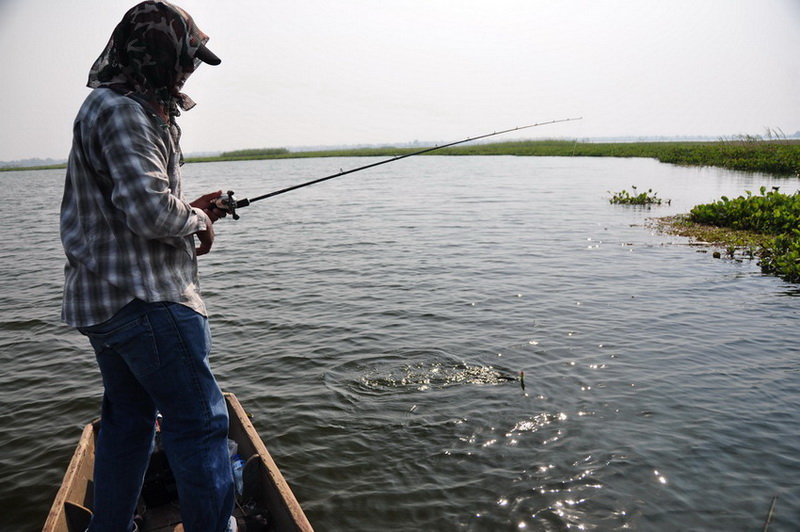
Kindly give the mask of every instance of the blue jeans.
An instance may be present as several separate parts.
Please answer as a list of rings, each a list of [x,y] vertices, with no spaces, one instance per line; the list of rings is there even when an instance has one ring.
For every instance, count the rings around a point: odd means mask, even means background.
[[[162,413],[161,436],[165,451],[178,487],[184,530],[188,532],[221,532],[226,530],[234,506],[234,487],[227,444],[228,418],[226,403],[208,363],[211,341],[207,319],[185,306],[170,302],[149,303],[134,299],[104,324],[78,329],[88,337],[95,351],[104,385],[101,425],[96,448],[94,476],[94,512],[89,530],[93,532],[132,531],[132,520],[153,445],[156,415]]]

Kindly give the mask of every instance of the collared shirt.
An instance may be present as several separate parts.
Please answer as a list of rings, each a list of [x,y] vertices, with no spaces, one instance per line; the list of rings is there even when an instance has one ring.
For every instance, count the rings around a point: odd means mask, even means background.
[[[193,208],[183,199],[178,148],[168,128],[161,120],[135,100],[105,88],[97,88],[87,97],[74,123],[72,147],[69,158],[61,210],[61,238],[67,259],[62,314],[62,319],[73,327],[87,327],[107,320],[134,298],[149,302],[170,301],[183,304],[204,315],[206,311],[200,295],[197,264],[193,234],[206,229],[211,222],[201,210]]]

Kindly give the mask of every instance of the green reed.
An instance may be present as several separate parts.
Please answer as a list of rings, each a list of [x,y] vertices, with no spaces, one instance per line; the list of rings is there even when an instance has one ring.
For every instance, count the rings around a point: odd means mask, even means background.
[[[769,132],[765,138],[758,136],[743,136],[711,142],[614,142],[609,143],[579,142],[572,140],[530,140],[473,144],[441,149],[432,154],[457,156],[476,155],[624,157],[654,158],[664,163],[699,166],[712,166],[738,170],[763,172],[775,175],[800,175],[800,141],[788,140]],[[213,162],[237,160],[295,158],[344,157],[394,157],[418,151],[420,147],[406,147],[382,146],[293,152],[283,148],[266,148],[229,151],[216,156],[187,157],[187,162]],[[64,164],[37,167],[0,167],[0,171],[64,168]]]
[[[800,143],[784,139],[753,137],[741,137],[735,139],[710,142],[622,142],[606,143],[580,142],[565,140],[532,140],[474,144],[441,149],[432,153],[438,155],[464,156],[475,155],[550,156],[611,157],[638,157],[653,158],[666,163],[699,166],[713,166],[737,170],[756,171],[779,175],[800,175]],[[210,162],[222,160],[249,159],[342,157],[394,157],[418,151],[419,147],[403,148],[388,146],[294,152],[282,149],[246,150],[225,153],[217,157],[187,158],[188,162]]]

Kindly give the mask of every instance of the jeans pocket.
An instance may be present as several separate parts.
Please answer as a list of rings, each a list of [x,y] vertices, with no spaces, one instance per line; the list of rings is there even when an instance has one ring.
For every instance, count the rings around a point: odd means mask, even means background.
[[[90,331],[85,333],[88,337],[102,368],[103,362],[103,357],[115,354],[121,357],[133,373],[138,376],[145,375],[159,368],[160,362],[157,344],[150,320],[146,314],[111,330],[102,332],[96,331]]]

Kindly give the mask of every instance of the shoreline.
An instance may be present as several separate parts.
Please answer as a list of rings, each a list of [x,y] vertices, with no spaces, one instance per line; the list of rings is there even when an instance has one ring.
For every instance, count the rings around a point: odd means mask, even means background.
[[[449,156],[504,155],[525,156],[654,158],[664,163],[692,166],[710,166],[742,171],[761,172],[778,176],[795,177],[800,175],[800,141],[785,139],[778,140],[755,137],[746,137],[738,139],[713,141],[641,142],[616,142],[600,143],[559,140],[514,141],[468,145],[440,149],[434,154]],[[297,158],[350,157],[395,157],[415,152],[420,148],[400,148],[388,146],[375,148],[339,149],[302,152],[290,152],[284,149],[239,150],[208,157],[187,157],[185,162],[196,163]],[[18,167],[0,167],[0,172],[35,170],[66,169],[66,163],[53,165]]]

